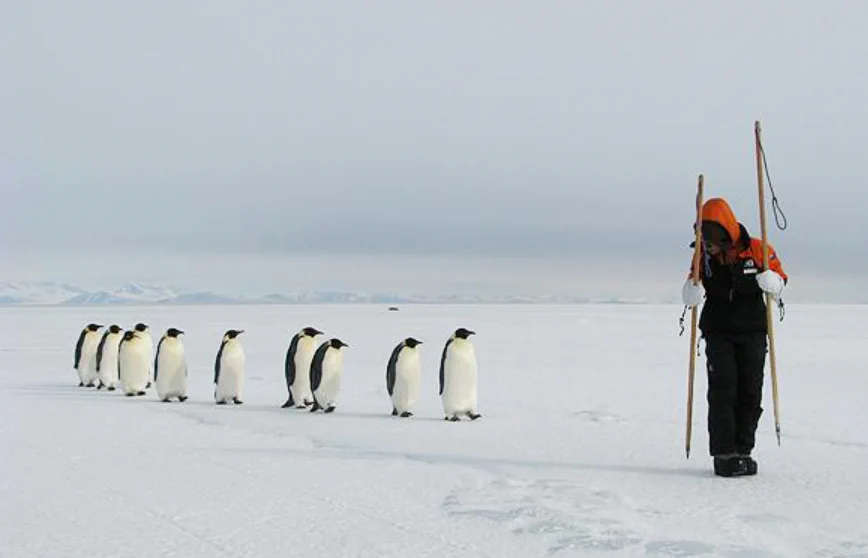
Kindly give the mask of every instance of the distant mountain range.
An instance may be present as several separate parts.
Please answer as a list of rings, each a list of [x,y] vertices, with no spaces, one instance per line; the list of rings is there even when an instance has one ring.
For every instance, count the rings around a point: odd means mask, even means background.
[[[274,293],[256,297],[233,296],[204,291],[192,291],[156,285],[129,283],[109,290],[90,290],[66,283],[43,282],[0,282],[0,304],[5,305],[201,305],[228,304],[294,304],[339,303],[344,304],[363,303],[387,304],[394,305],[404,303],[454,304],[511,303],[554,303],[561,304],[598,302],[613,303],[644,303],[649,301],[613,299],[594,300],[578,297],[502,295],[408,295],[330,291],[301,291],[289,293]]]

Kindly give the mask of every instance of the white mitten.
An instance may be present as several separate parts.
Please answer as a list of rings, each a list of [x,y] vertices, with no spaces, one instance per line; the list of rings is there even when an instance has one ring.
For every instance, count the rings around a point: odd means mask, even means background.
[[[682,299],[684,304],[689,307],[692,308],[699,305],[702,301],[704,297],[704,288],[701,282],[694,284],[692,279],[688,279],[685,283],[682,290]]]
[[[757,282],[760,288],[765,292],[771,294],[774,298],[779,298],[784,288],[785,284],[783,279],[779,274],[772,270],[767,270],[757,275]]]

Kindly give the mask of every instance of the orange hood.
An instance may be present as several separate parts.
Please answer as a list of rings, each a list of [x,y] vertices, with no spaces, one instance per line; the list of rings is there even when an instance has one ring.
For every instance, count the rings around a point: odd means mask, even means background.
[[[711,198],[703,204],[701,215],[702,220],[716,223],[722,226],[728,233],[732,242],[737,242],[740,236],[740,226],[737,219],[728,203],[723,198]]]

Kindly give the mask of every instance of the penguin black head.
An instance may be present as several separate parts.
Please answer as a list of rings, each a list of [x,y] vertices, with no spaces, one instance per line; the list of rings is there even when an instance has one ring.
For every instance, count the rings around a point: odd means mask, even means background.
[[[123,341],[128,341],[132,339],[135,335],[135,331],[126,331],[123,336]]]
[[[120,333],[121,332],[121,328],[117,325],[111,325],[109,329],[110,332],[114,334]]]
[[[104,326],[95,323],[91,323],[86,326],[86,329],[92,332],[94,332]]]
[[[316,329],[316,328],[308,326],[308,327],[303,328],[302,333],[307,336],[314,337],[317,335],[321,335],[323,332]]]
[[[238,330],[230,329],[229,331],[228,329],[224,335],[224,338],[229,339],[235,339],[236,337],[244,332],[244,330]]]
[[[471,335],[475,335],[475,332],[461,327],[456,330],[454,334],[455,338],[467,339]]]
[[[136,324],[134,329],[137,331],[142,332],[146,331],[149,327],[145,324],[140,322]]]
[[[410,348],[414,348],[419,345],[423,343],[423,342],[412,337],[409,337],[404,340],[404,345]]]
[[[348,345],[339,339],[335,338],[334,338],[329,341],[330,346],[335,349],[340,349],[343,347],[349,346]]]
[[[184,334],[184,331],[172,327],[167,330],[166,335],[169,337],[173,338],[177,338],[179,335]]]

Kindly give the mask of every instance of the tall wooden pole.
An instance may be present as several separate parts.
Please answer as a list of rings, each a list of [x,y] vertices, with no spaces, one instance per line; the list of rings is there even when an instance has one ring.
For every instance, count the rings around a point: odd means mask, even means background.
[[[764,192],[763,154],[762,150],[760,121],[755,121],[755,128],[756,160],[760,220],[762,236],[763,260],[763,271],[769,270],[768,240],[767,234]],[[781,441],[781,435],[778,388],[773,323],[773,296],[766,292],[766,316],[768,335],[770,367],[772,386],[775,427],[778,445]]]
[[[695,305],[691,311],[691,331],[689,361],[688,392],[685,448],[686,456],[689,460],[691,450],[693,402],[695,370],[698,309]],[[695,238],[694,252],[691,271],[691,279],[695,286],[699,281],[699,269],[702,239],[701,229],[704,179],[700,173],[698,180],[696,203]]]

